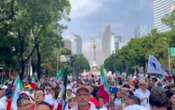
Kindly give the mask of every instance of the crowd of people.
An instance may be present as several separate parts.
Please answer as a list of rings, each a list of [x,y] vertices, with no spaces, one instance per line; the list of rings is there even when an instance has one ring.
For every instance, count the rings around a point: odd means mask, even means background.
[[[123,77],[119,77],[115,75],[111,77],[107,77],[107,81],[110,87],[109,91],[102,82],[101,84],[101,80],[99,76],[92,76],[85,77],[81,77],[78,79],[68,78],[66,89],[64,83],[64,79],[58,80],[52,77],[48,78],[43,78],[39,81],[33,82],[27,78],[22,81],[23,86],[22,91],[18,92],[18,96],[16,99],[14,98],[15,86],[15,82],[10,81],[0,86],[0,110],[175,110],[175,84],[173,83],[173,79],[165,77],[163,78],[159,78],[156,76],[145,76],[141,78],[135,76],[128,78]]]

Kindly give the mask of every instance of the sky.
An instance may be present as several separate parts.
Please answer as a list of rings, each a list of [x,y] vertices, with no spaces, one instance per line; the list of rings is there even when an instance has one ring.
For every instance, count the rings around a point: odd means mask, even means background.
[[[101,41],[104,30],[106,25],[111,25],[112,29],[112,32],[122,37],[123,42],[127,41],[133,37],[134,37],[134,32],[137,26],[147,26],[151,28],[153,21],[153,3],[152,5],[153,0],[70,0],[71,5],[72,9],[70,13],[70,15],[71,21],[66,23],[68,27],[68,29],[64,31],[64,36],[67,36],[71,34],[71,33],[75,33],[81,36],[83,41],[83,51],[84,55],[88,58],[90,63],[92,62],[92,51],[91,47],[92,43],[91,43],[93,39],[96,39],[97,45],[97,63],[101,65],[100,57],[98,57],[101,53]]]

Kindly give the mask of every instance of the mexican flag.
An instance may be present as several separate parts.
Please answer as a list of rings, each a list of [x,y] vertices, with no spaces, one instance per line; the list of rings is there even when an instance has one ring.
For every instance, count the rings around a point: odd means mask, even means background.
[[[104,69],[105,68],[101,67],[101,72],[100,76],[101,82],[104,86],[106,91],[109,93],[110,91],[110,86],[107,81],[104,71]]]
[[[12,99],[12,104],[13,110],[17,110],[17,105],[16,107],[17,104],[16,103],[20,93],[22,92],[23,86],[22,82],[19,76],[18,76],[15,81],[15,89]]]
[[[56,80],[61,80],[62,76],[63,78],[64,72],[63,70],[59,70],[56,74],[56,78],[55,76]]]
[[[35,72],[33,75],[32,73],[32,82],[37,82],[37,76]]]

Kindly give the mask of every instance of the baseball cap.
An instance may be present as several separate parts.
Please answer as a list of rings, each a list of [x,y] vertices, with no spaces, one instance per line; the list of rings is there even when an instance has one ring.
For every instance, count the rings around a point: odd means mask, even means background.
[[[91,92],[90,88],[88,86],[82,85],[78,87],[76,91],[76,95],[80,90],[84,90],[88,92],[89,94]]]

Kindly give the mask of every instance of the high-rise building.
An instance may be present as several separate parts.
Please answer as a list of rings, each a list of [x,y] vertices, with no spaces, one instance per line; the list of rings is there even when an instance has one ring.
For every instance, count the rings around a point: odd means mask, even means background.
[[[111,27],[110,25],[106,27],[103,35],[102,42],[102,48],[104,59],[108,58],[110,55],[111,39],[112,34]]]
[[[137,38],[143,37],[147,35],[147,34],[151,32],[151,28],[150,27],[145,25],[143,25],[136,27],[134,34],[134,37]]]
[[[66,48],[70,50],[72,50],[72,44],[71,40],[67,39],[65,39],[63,40],[64,44],[64,48]]]
[[[80,36],[75,34],[73,34],[71,35],[72,47],[72,54],[82,54],[82,40]]]
[[[170,31],[170,27],[169,27],[162,23],[162,18],[169,14],[170,14],[172,5],[173,5],[173,1],[171,0],[153,0],[153,9],[154,13],[153,11],[154,17],[154,22],[153,27],[155,30],[156,28],[158,32],[165,32]]]
[[[119,45],[121,41],[121,37],[119,36],[117,36],[113,34],[111,37],[111,41],[110,54],[116,53],[116,49],[117,51],[119,49]]]
[[[119,50],[119,44],[121,41],[121,37],[119,36],[117,36],[112,33],[111,26],[110,25],[106,27],[103,35],[102,42],[102,47],[103,57],[104,59],[108,58],[111,54],[115,53],[118,48]]]
[[[69,35],[65,40],[64,38],[64,48],[70,49],[72,54],[82,54],[82,40],[80,36],[75,34],[73,34]]]
[[[64,40],[64,48],[70,49],[72,54],[82,54],[82,40],[80,36],[75,34],[70,34],[72,35],[69,35],[67,39]]]

